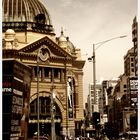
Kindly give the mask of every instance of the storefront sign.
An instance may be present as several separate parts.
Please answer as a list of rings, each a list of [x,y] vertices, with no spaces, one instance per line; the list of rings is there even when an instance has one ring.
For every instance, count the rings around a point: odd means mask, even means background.
[[[130,90],[137,90],[138,88],[138,80],[133,79],[132,81],[130,78]]]
[[[10,93],[12,92],[12,88],[2,88],[2,92],[7,93],[11,92]]]
[[[138,99],[138,82],[137,77],[130,77],[129,80],[129,87],[130,99],[130,103],[131,107],[137,107]]]

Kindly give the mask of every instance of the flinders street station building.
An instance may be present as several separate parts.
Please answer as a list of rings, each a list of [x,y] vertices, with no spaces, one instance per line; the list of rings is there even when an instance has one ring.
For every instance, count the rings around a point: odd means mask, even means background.
[[[62,29],[57,37],[56,35],[47,8],[41,2],[41,0],[2,0],[2,51],[3,77],[2,81],[3,103],[3,140],[14,140],[31,138],[35,133],[39,131],[40,135],[47,134],[51,137],[52,121],[54,121],[55,133],[57,135],[74,136],[80,134],[81,125],[81,121],[84,117],[83,106],[83,69],[85,61],[81,59],[81,53],[79,48],[76,48],[70,40],[70,38],[66,36]]]

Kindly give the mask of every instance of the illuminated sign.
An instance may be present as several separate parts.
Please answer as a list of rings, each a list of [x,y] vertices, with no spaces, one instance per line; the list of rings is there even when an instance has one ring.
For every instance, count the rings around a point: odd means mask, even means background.
[[[137,107],[138,101],[138,82],[137,77],[129,77],[129,87],[130,99],[130,103],[131,107]]]
[[[13,96],[12,103],[18,105],[22,106],[23,104],[23,98],[17,96]]]
[[[2,88],[2,92],[8,93],[6,92],[12,92],[12,88]]]
[[[130,90],[137,90],[138,88],[138,80],[134,80],[130,79]]]

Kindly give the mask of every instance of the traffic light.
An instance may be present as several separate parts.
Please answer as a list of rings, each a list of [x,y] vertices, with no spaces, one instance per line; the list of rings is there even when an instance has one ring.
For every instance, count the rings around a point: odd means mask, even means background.
[[[93,112],[92,115],[92,121],[94,125],[98,125],[96,124],[100,123],[100,113],[98,112]]]

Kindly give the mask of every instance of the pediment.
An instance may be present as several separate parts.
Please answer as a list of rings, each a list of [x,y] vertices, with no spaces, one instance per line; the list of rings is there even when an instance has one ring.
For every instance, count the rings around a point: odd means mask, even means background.
[[[51,58],[55,58],[60,59],[58,58],[62,59],[67,57],[67,59],[72,59],[72,56],[64,50],[56,43],[52,40],[46,36],[26,46],[18,51],[18,52],[26,54],[28,54],[28,56],[31,55],[37,55],[39,48],[41,48],[41,46],[45,46],[47,49],[49,53],[50,57]]]

